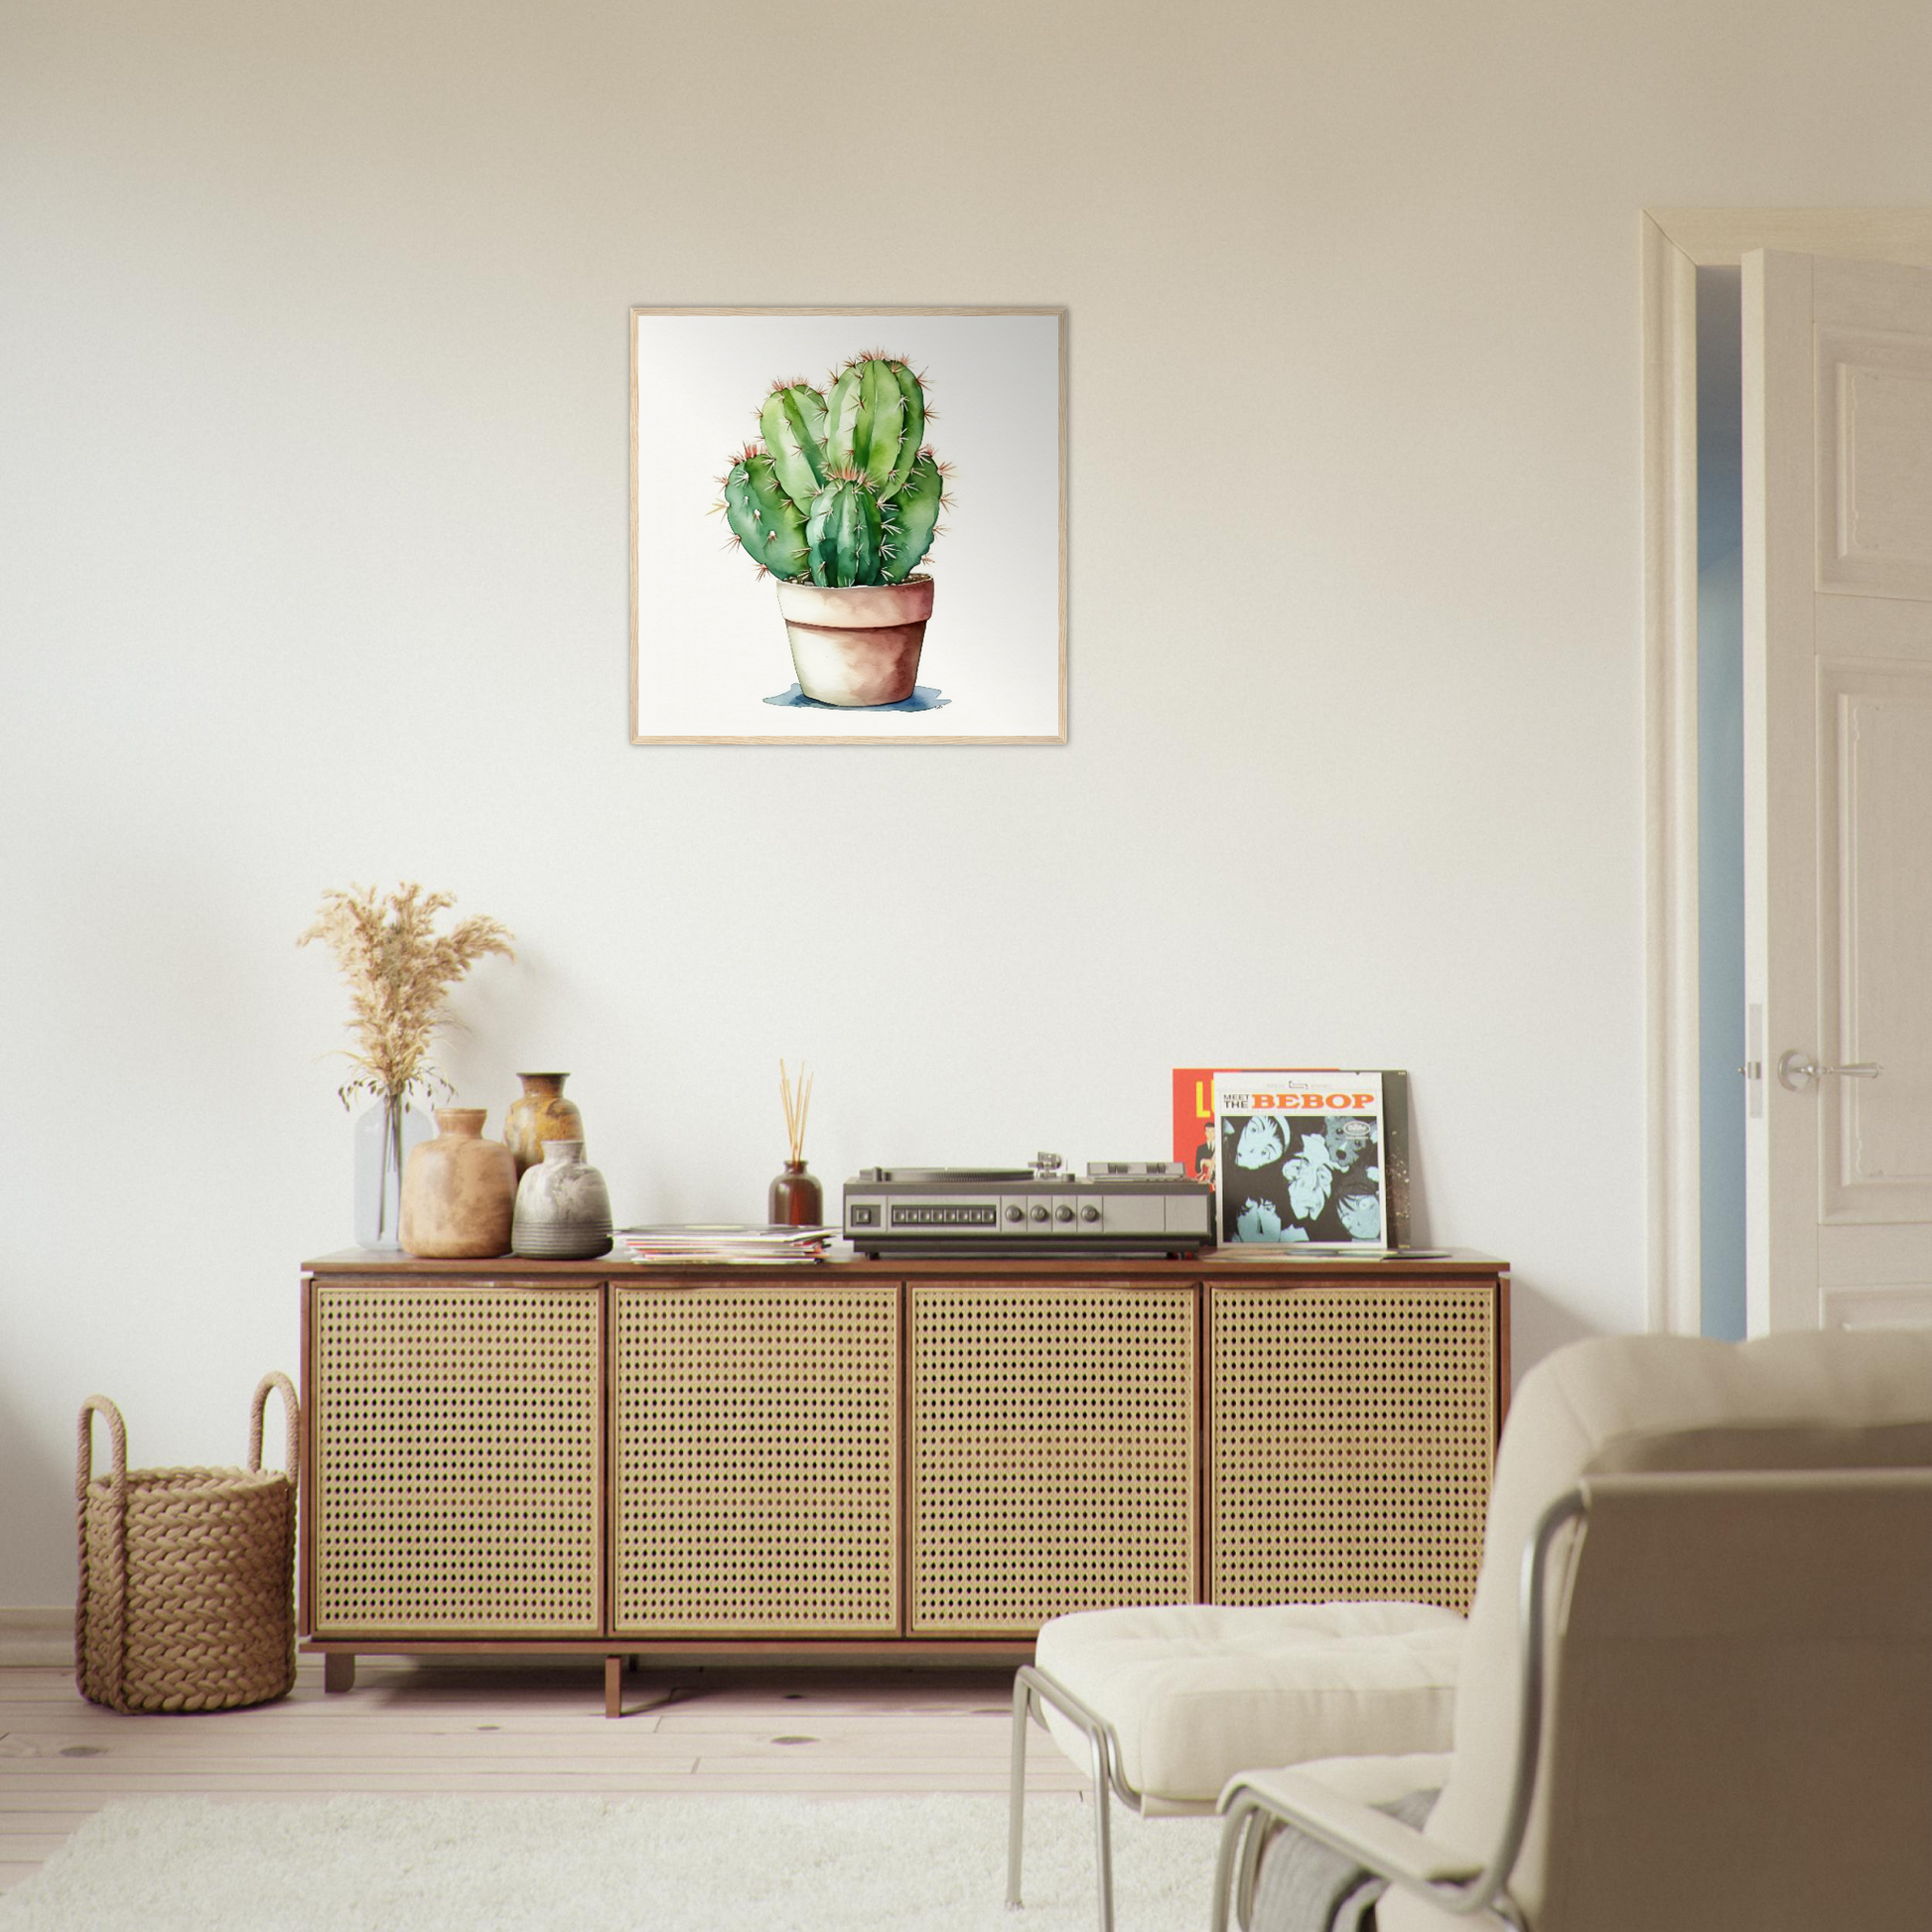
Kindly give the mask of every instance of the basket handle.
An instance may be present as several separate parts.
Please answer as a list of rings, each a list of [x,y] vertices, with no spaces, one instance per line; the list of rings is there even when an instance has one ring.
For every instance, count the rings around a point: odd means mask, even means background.
[[[97,1413],[105,1417],[109,1426],[112,1454],[112,1472],[111,1489],[117,1504],[124,1498],[127,1472],[126,1430],[121,1412],[109,1398],[96,1394],[85,1399],[79,1411],[76,1497],[83,1506],[92,1476],[92,1417]]]
[[[301,1456],[300,1409],[296,1390],[287,1376],[278,1371],[270,1371],[259,1383],[252,1400],[247,1467],[251,1473],[261,1470],[266,1401],[271,1390],[279,1390],[282,1396],[286,1423],[286,1469],[291,1481],[299,1479]]]
[[[124,1709],[127,1672],[126,1651],[126,1528],[128,1505],[126,1435],[124,1421],[115,1403],[98,1393],[85,1399],[79,1412],[76,1493],[78,1565],[75,1610],[75,1679],[84,1696]],[[109,1424],[113,1468],[107,1489],[111,1512],[110,1541],[105,1555],[106,1575],[96,1580],[90,1556],[92,1541],[88,1534],[89,1496],[92,1479],[92,1417],[102,1414]],[[90,1689],[89,1657],[96,1657],[111,1674],[104,1684]],[[89,1644],[89,1627],[96,1613],[91,1603],[98,1585],[101,1600],[97,1611],[100,1627],[97,1644]]]

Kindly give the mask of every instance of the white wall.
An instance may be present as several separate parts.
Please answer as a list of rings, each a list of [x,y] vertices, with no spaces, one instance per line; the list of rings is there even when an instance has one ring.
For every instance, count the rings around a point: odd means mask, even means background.
[[[0,1122],[0,1603],[57,1602],[71,1591],[71,1416],[91,1387],[124,1404],[137,1461],[232,1458],[255,1376],[296,1359],[296,1263],[347,1239],[347,1132],[327,1060],[345,1009],[325,958],[291,945],[326,885],[419,877],[516,928],[521,959],[475,975],[445,1060],[465,1097],[501,1112],[517,1065],[565,1065],[626,1217],[754,1213],[781,1150],[773,1061],[803,1052],[818,1069],[811,1156],[834,1182],[862,1161],[1161,1154],[1173,1062],[1315,1059],[1413,1068],[1425,1232],[1516,1263],[1519,1362],[1576,1333],[1642,1321],[1636,212],[1645,204],[1874,204],[1923,200],[1924,10],[1856,0],[1839,9],[1255,4],[736,5],[14,1],[0,18],[1,996],[7,1068]],[[1072,742],[1063,749],[635,749],[626,744],[626,308],[630,303],[1064,302],[1072,311]]]

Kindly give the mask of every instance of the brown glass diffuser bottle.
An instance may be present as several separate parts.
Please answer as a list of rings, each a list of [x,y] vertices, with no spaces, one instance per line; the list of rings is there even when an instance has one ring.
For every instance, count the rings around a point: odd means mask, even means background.
[[[768,1222],[774,1226],[818,1226],[823,1224],[823,1191],[818,1177],[809,1173],[804,1162],[787,1160],[782,1171],[770,1183],[767,1198]]]
[[[812,1082],[802,1065],[798,1082],[795,1087],[782,1058],[780,1062],[781,1099],[785,1116],[789,1153],[782,1172],[771,1181],[767,1196],[767,1221],[774,1226],[818,1226],[823,1224],[823,1193],[819,1179],[808,1172],[802,1152]]]

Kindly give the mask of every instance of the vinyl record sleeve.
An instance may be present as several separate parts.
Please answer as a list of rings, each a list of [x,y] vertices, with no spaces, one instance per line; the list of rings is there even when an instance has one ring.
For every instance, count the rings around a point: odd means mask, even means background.
[[[1411,1241],[1409,1076],[1406,1069],[1282,1068],[1252,1069],[1192,1067],[1173,1069],[1173,1157],[1190,1176],[1216,1185],[1219,1240],[1228,1245],[1354,1247],[1365,1252],[1407,1248]],[[1310,1206],[1322,1183],[1306,1169],[1324,1166],[1329,1120],[1346,1120],[1351,1110],[1307,1107],[1301,1103],[1307,1096],[1353,1095],[1375,1092],[1377,1159],[1371,1164],[1345,1146],[1337,1126],[1337,1157],[1325,1159],[1330,1179],[1313,1215],[1296,1216],[1286,1167],[1300,1157],[1300,1204]],[[1270,1130],[1260,1129],[1248,1148],[1257,1165],[1243,1168],[1236,1159],[1242,1128],[1226,1143],[1221,1135],[1215,1100],[1217,1080],[1230,1082],[1230,1097],[1295,1095],[1295,1107],[1260,1110],[1276,1117],[1280,1150],[1266,1174],[1259,1158]],[[1356,1170],[1375,1166],[1379,1230],[1371,1240],[1357,1236],[1341,1218],[1342,1204],[1365,1191]],[[1322,1154],[1303,1148],[1302,1141],[1318,1134]],[[1367,1226],[1358,1204],[1348,1211],[1354,1227]],[[1240,1175],[1241,1193],[1234,1195],[1232,1175]],[[1244,1124],[1256,1111],[1248,1108],[1239,1116]]]

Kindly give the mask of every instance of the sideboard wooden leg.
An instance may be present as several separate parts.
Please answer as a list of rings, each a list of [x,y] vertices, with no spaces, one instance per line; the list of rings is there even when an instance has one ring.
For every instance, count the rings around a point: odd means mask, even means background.
[[[623,1658],[620,1655],[608,1655],[605,1661],[605,1699],[607,1719],[616,1719],[621,1716],[621,1689]]]
[[[355,1676],[356,1658],[354,1652],[329,1651],[324,1656],[324,1687],[326,1693],[346,1693],[352,1690]]]

